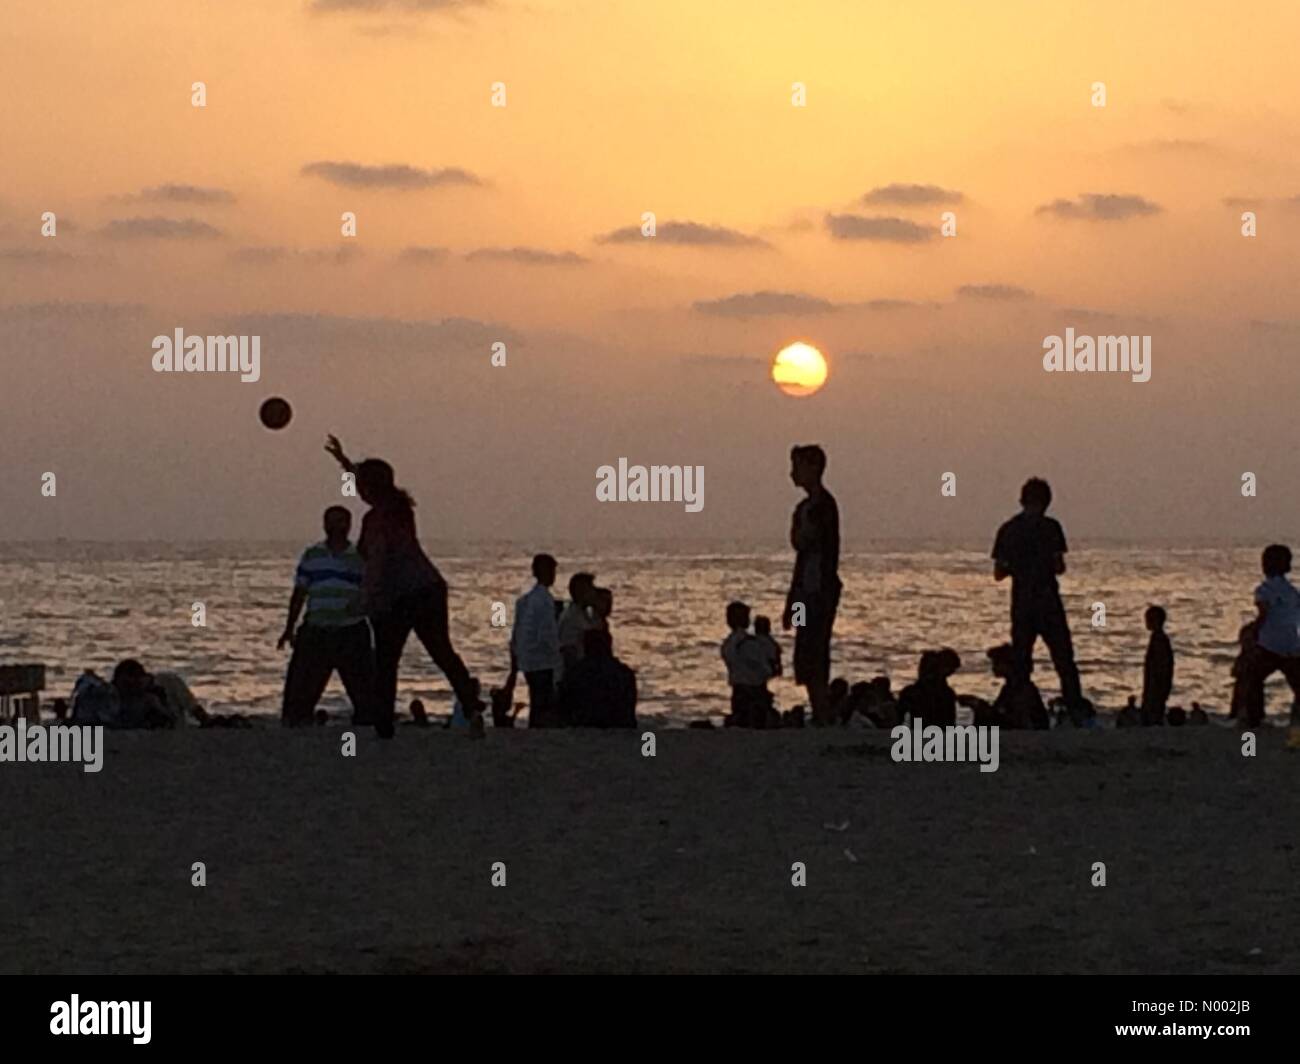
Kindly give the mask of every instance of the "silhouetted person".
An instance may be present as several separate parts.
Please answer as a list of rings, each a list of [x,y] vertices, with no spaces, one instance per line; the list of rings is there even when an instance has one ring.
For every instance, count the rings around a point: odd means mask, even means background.
[[[948,647],[937,651],[924,651],[919,662],[917,681],[903,688],[900,694],[898,708],[900,723],[907,717],[921,721],[926,725],[950,726],[956,723],[957,696],[948,683],[948,678],[960,669],[960,657]]]
[[[841,677],[837,677],[828,684],[828,710],[832,718],[836,723],[847,724],[854,708],[849,703],[850,688],[847,680]]]
[[[323,513],[324,540],[305,549],[298,562],[285,627],[277,643],[277,650],[292,643],[293,649],[286,675],[282,706],[282,722],[288,726],[311,726],[314,710],[333,672],[337,670],[353,707],[353,724],[374,725],[374,662],[371,633],[362,610],[363,560],[349,539],[352,514],[343,506],[331,506]],[[297,624],[306,606],[302,626]]]
[[[1046,729],[1051,724],[1039,690],[1031,679],[1019,670],[1013,648],[1007,643],[990,648],[986,651],[993,677],[1003,680],[1003,685],[991,705],[982,699],[965,696],[959,698],[959,702],[972,710],[973,723],[977,726],[997,726],[1012,729]]]
[[[601,728],[636,728],[637,687],[634,671],[614,657],[612,639],[609,633],[601,629],[591,629],[584,634],[584,651],[582,659],[566,672],[560,688],[561,712],[573,726]]]
[[[793,483],[808,494],[796,507],[792,520],[790,540],[797,556],[782,621],[785,630],[795,627],[794,681],[807,689],[814,724],[829,724],[828,690],[832,632],[842,587],[838,571],[840,547],[839,514],[835,499],[823,484],[827,456],[819,445],[805,445],[792,447],[790,476]]]
[[[1292,689],[1293,699],[1291,718],[1293,722],[1300,721],[1300,593],[1287,578],[1292,562],[1292,553],[1286,545],[1274,544],[1262,551],[1261,565],[1265,579],[1256,589],[1254,598],[1259,612],[1256,650],[1249,661],[1245,694],[1245,726],[1252,727],[1261,723],[1265,713],[1265,682],[1275,671],[1281,671]]]
[[[592,615],[600,628],[606,631],[610,631],[610,620],[613,608],[613,593],[611,589],[603,587],[593,587],[593,598]]]
[[[999,581],[1011,576],[1011,644],[1015,653],[1017,666],[1027,678],[1032,675],[1034,645],[1040,635],[1047,645],[1062,686],[1062,695],[1067,705],[1076,706],[1082,701],[1080,682],[1064,607],[1060,595],[1057,577],[1065,572],[1066,539],[1061,524],[1045,515],[1053,497],[1049,485],[1042,479],[1032,478],[1023,485],[1020,498],[1023,511],[999,527],[992,553],[995,562],[994,577]]]
[[[167,709],[162,692],[156,689],[152,678],[139,661],[134,659],[125,659],[115,666],[112,681],[120,706],[119,727],[133,729],[143,728],[149,729],[174,727],[177,722],[173,714]]]
[[[760,639],[749,631],[750,609],[745,603],[736,601],[727,605],[726,618],[729,632],[720,645],[720,653],[727,669],[728,681],[732,688],[730,725],[743,727],[765,727],[772,699],[765,685],[772,674],[767,653]]]
[[[395,485],[394,471],[387,462],[372,458],[355,465],[346,457],[337,438],[330,436],[326,448],[346,471],[355,473],[358,495],[369,505],[357,546],[364,563],[362,605],[374,629],[376,669],[374,722],[379,736],[392,738],[400,656],[412,630],[449,681],[470,718],[481,715],[485,707],[471,687],[469,671],[450,643],[447,583],[420,546],[414,515],[414,503],[409,494]]]
[[[1161,725],[1165,723],[1166,706],[1172,691],[1174,657],[1171,642],[1164,629],[1167,617],[1166,612],[1162,607],[1152,606],[1146,610],[1144,619],[1147,629],[1151,634],[1144,661],[1142,704],[1141,710],[1142,722],[1145,726]]]
[[[1259,628],[1259,620],[1257,618],[1239,628],[1238,642],[1239,650],[1231,668],[1233,683],[1230,707],[1228,715],[1230,719],[1244,720],[1247,692],[1251,670],[1251,663],[1257,651],[1257,639]]]
[[[557,564],[555,557],[545,553],[534,556],[532,563],[532,573],[536,580],[534,587],[516,601],[511,647],[513,661],[524,673],[529,692],[529,727],[553,727],[561,724],[557,698],[557,675],[562,663],[555,601],[549,589],[555,583]]]
[[[592,573],[579,572],[572,575],[569,581],[570,600],[563,608],[559,615],[558,625],[560,649],[562,657],[562,672],[580,661],[584,652],[584,635],[588,631],[602,626],[594,613],[596,597],[595,578]]]
[[[782,657],[782,649],[771,633],[771,619],[760,614],[754,618],[753,628],[755,636],[762,647],[771,670],[771,677],[778,677],[783,674]]]

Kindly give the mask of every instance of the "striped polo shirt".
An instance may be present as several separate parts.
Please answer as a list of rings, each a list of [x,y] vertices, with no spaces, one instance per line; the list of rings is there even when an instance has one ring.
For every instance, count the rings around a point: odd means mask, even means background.
[[[360,622],[363,618],[361,607],[361,591],[363,572],[363,561],[355,546],[351,542],[339,553],[331,552],[327,542],[323,541],[305,549],[301,557],[296,572],[295,585],[307,592],[305,624],[319,627],[339,627]]]

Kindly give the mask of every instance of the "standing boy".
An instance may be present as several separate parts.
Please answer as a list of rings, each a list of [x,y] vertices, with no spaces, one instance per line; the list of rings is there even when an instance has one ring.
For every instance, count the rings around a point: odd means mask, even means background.
[[[342,506],[330,506],[323,514],[324,540],[305,549],[298,564],[285,628],[278,641],[277,649],[291,642],[293,649],[287,672],[282,707],[282,721],[287,726],[311,725],[315,708],[333,672],[337,670],[353,707],[353,724],[377,724],[374,709],[375,673],[371,634],[361,609],[363,560],[350,540],[351,512]],[[302,626],[294,630],[305,605],[306,611]]]
[[[1078,707],[1082,701],[1079,673],[1075,663],[1071,637],[1057,579],[1065,570],[1066,539],[1060,523],[1045,515],[1053,497],[1049,484],[1040,478],[1032,478],[1023,484],[1020,497],[1022,512],[999,527],[992,553],[996,581],[1011,577],[1011,642],[1018,670],[1027,678],[1032,675],[1034,646],[1040,635],[1047,645],[1061,683],[1062,695],[1068,707]]]

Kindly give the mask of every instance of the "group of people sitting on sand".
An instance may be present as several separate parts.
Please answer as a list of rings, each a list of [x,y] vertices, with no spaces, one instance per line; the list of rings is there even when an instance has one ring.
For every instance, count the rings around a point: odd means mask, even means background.
[[[79,725],[101,726],[113,729],[168,729],[193,724],[203,727],[250,727],[252,722],[243,714],[212,714],[197,702],[185,681],[179,674],[169,671],[148,672],[137,659],[125,659],[115,666],[111,680],[105,680],[88,668],[74,685],[71,701],[56,699],[52,706],[56,719]]]

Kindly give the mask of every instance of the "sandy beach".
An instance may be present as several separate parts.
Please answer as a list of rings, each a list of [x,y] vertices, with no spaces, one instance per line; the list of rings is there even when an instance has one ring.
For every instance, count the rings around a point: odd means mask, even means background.
[[[361,730],[355,759],[340,756],[341,729],[109,733],[103,772],[89,775],[73,764],[0,765],[4,862],[0,969],[7,973],[274,972],[977,972],[1282,973],[1300,969],[1300,918],[1295,905],[1300,752],[1286,751],[1281,729],[1262,729],[1257,758],[1242,758],[1238,735],[1225,727],[1002,734],[1000,771],[982,775],[973,764],[894,764],[886,733],[842,730],[763,733],[660,731],[655,758],[643,758],[637,733],[490,731],[482,743],[448,732],[404,727],[388,745]],[[507,886],[491,887],[491,865],[505,862]],[[790,885],[794,861],[807,867],[807,887]],[[1107,886],[1090,885],[1095,861],[1106,863]],[[190,885],[196,861],[206,863],[207,886]]]

